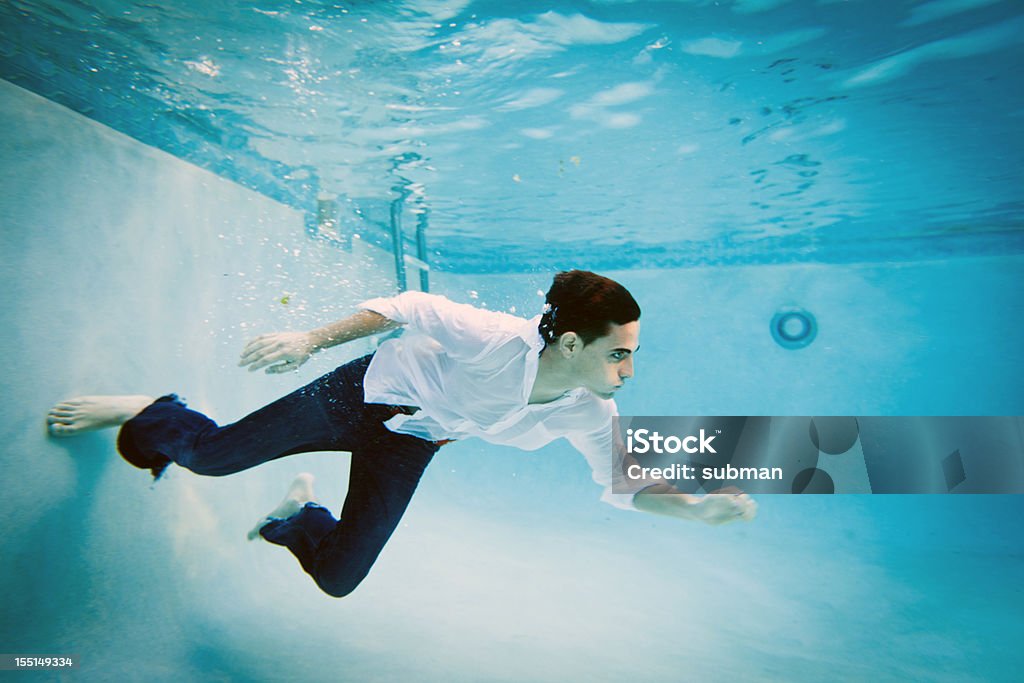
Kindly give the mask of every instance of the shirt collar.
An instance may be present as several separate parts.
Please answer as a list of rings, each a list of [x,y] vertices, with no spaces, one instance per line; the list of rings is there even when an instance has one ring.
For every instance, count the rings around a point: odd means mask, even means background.
[[[531,350],[535,351],[539,353],[544,347],[545,343],[539,331],[539,323],[541,319],[542,315],[538,315],[528,320],[524,320],[518,331],[518,335],[530,346]]]
[[[539,333],[538,326],[541,316],[539,315],[529,320],[524,320],[517,331],[519,337],[523,339],[528,345],[528,350],[525,356],[523,388],[521,399],[524,406],[529,405],[529,397],[536,380],[540,353],[544,346],[544,342]]]

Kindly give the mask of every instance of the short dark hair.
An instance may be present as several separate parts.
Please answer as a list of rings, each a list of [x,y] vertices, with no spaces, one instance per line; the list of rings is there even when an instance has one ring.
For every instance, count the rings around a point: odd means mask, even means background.
[[[546,297],[546,305],[538,329],[546,344],[555,343],[562,334],[572,331],[579,335],[585,345],[608,334],[611,323],[622,325],[638,320],[641,314],[640,307],[627,289],[617,282],[589,271],[572,270],[556,274]]]

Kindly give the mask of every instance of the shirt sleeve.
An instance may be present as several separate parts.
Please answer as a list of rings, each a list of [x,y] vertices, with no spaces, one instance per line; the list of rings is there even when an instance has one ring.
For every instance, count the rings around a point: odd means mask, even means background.
[[[358,305],[359,309],[373,311],[389,319],[413,328],[429,336],[442,345],[448,355],[459,360],[472,361],[478,360],[507,340],[508,335],[502,333],[508,322],[505,314],[451,301],[443,296],[416,291],[407,291],[393,297],[371,299]]]
[[[567,437],[571,444],[585,456],[592,469],[594,481],[604,487],[601,500],[616,507],[629,510],[635,510],[634,497],[636,493],[650,486],[664,482],[664,480],[648,477],[629,477],[628,465],[636,462],[627,452],[613,418],[618,415],[613,401],[609,401],[613,406],[598,428],[591,431],[582,431],[571,434]]]

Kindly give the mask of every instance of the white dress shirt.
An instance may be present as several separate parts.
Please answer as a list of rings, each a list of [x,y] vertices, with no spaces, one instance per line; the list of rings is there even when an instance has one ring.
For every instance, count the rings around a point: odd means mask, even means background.
[[[622,475],[621,458],[613,447],[613,417],[618,414],[614,400],[599,398],[585,388],[575,389],[548,403],[528,404],[544,342],[537,329],[540,316],[527,320],[508,314],[455,303],[442,296],[409,290],[394,297],[373,299],[358,305],[407,326],[402,336],[382,342],[369,366],[364,379],[365,402],[419,407],[413,415],[399,414],[384,423],[390,430],[432,441],[478,437],[491,443],[514,446],[524,450],[535,450],[563,436],[588,459],[595,482],[605,487],[601,500],[621,508],[632,509],[635,492],[655,482],[629,481]]]

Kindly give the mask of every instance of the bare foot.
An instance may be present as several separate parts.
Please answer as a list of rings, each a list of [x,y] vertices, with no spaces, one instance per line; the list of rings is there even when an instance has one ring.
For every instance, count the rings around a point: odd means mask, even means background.
[[[57,437],[72,436],[81,433],[120,425],[136,415],[153,402],[154,398],[142,395],[119,395],[117,396],[83,396],[65,400],[56,404],[47,414],[47,422],[50,434]]]
[[[262,518],[247,534],[248,541],[254,540],[260,536],[259,530],[273,518],[282,519],[290,517],[298,513],[307,502],[315,502],[313,487],[314,476],[309,473],[300,473],[292,482],[284,498],[277,507]]]

